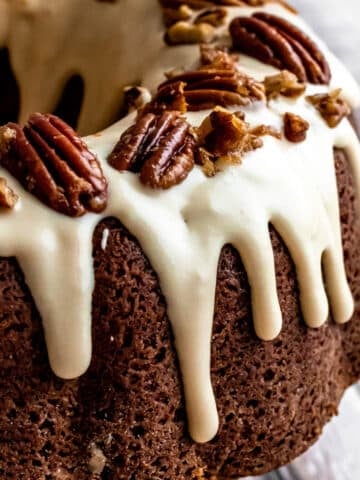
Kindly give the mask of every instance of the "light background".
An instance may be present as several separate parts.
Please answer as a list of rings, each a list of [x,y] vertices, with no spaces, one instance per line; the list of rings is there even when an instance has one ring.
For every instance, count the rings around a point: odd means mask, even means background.
[[[316,32],[326,41],[334,53],[339,56],[354,74],[360,84],[360,0],[288,0],[290,4],[295,6],[299,11],[308,21]]]

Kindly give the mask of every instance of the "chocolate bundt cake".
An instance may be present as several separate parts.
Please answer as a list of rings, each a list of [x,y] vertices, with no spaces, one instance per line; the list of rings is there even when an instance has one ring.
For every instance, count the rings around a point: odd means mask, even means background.
[[[159,2],[85,2],[79,0],[57,7],[41,2],[0,3],[1,10],[15,8],[9,18],[8,48],[19,68],[13,70],[19,82],[21,47],[37,32],[40,46],[45,24],[52,35],[46,48],[71,40],[74,57],[55,49],[59,58],[72,58],[54,70],[54,83],[48,82],[50,62],[42,67],[38,49],[21,112],[27,115],[29,108],[55,110],[58,87],[70,71],[86,72],[86,82],[93,82],[79,119],[83,131],[108,122],[114,111],[123,108],[118,72],[126,72],[124,85],[140,75],[141,82],[126,91],[131,112],[107,130],[82,138],[56,114],[32,113],[23,125],[8,121],[0,131],[0,478],[22,480],[138,480],[199,479],[226,480],[268,472],[293,460],[317,440],[325,424],[335,415],[344,390],[360,379],[360,218],[358,212],[360,143],[348,118],[360,99],[355,80],[287,4],[280,1],[251,1],[163,0]],[[119,43],[102,59],[93,31],[83,37],[83,28],[107,15],[98,32],[112,32],[115,14],[124,13],[118,33],[125,46],[151,38],[141,55],[120,56]],[[83,16],[84,23],[70,40],[62,34],[72,18],[77,24]],[[83,49],[88,35],[98,49],[91,61]],[[134,29],[148,12],[150,28]],[[43,105],[35,92],[45,91]],[[106,74],[111,57],[113,76]]]

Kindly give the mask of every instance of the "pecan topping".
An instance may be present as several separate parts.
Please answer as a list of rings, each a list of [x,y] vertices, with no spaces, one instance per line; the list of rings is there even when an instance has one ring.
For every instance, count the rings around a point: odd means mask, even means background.
[[[142,183],[153,188],[166,189],[182,182],[188,175],[194,165],[194,154],[195,140],[190,131],[190,126],[184,118],[176,111],[166,111],[161,114],[145,113],[139,116],[135,124],[124,132],[108,159],[109,164],[119,171],[127,170],[139,174]]]
[[[188,106],[185,95],[185,89],[186,85],[185,82],[177,81],[169,82],[159,87],[157,93],[154,98],[152,102],[151,102],[145,106],[144,112],[160,113],[165,110],[170,110],[179,112],[184,113],[188,110]]]
[[[245,6],[249,5],[254,6],[264,5],[270,1],[279,3],[290,9],[290,8],[283,0],[160,0],[163,10],[164,22],[168,29],[165,36],[165,41],[170,45],[200,43],[208,43],[214,40],[220,27],[225,25],[228,12],[225,6]],[[200,14],[196,14],[195,10],[203,10]]]
[[[167,31],[165,36],[165,40],[167,44],[171,45],[186,44],[207,43],[211,42],[214,38],[215,34],[215,27],[207,23],[202,23],[194,25],[185,21],[179,21],[170,27]]]
[[[299,116],[288,112],[284,113],[284,133],[287,140],[293,143],[298,143],[304,141],[306,138],[307,132],[310,126],[310,125],[306,120]]]
[[[124,109],[126,113],[130,113],[134,111],[138,110],[144,107],[147,103],[151,101],[151,94],[149,90],[143,87],[137,86],[124,87]]]
[[[259,11],[251,17],[239,17],[233,20],[230,26],[230,31],[234,47],[238,50],[263,62],[271,65],[281,70],[286,69],[294,73],[301,82],[308,81],[315,84],[328,84],[331,77],[329,66],[324,56],[312,39],[294,25],[280,17]]]
[[[7,184],[6,180],[4,178],[0,177],[0,208],[4,208],[9,209],[13,208],[18,200],[18,197],[13,191]]]
[[[74,217],[84,215],[86,211],[99,212],[105,209],[107,202],[107,184],[96,156],[90,152],[87,146],[67,124],[54,115],[43,115],[38,113],[30,116],[28,123],[23,129],[18,124],[10,123],[0,129],[0,164],[10,172],[29,192],[33,194],[44,203],[55,210],[66,215]]]
[[[306,85],[303,83],[298,81],[298,78],[292,73],[286,70],[284,70],[279,73],[271,76],[265,77],[264,82],[266,97],[270,100],[279,96],[280,95],[291,98],[296,98],[300,96],[304,93],[306,89]]]
[[[345,100],[341,96],[341,89],[337,89],[328,94],[318,94],[306,97],[306,98],[311,104],[315,106],[330,128],[336,128],[345,116],[346,117],[351,113],[351,109]]]
[[[282,136],[272,127],[262,125],[252,128],[245,120],[245,115],[241,112],[232,113],[218,106],[203,122],[201,126],[197,129],[199,146],[196,157],[196,162],[203,166],[204,173],[208,176],[213,176],[227,165],[239,164],[242,160],[242,156],[249,152],[262,147],[263,143],[261,137],[265,135],[271,135],[278,139]]]
[[[234,69],[236,66],[236,61],[238,60],[238,56],[234,54],[230,54],[226,48],[227,47],[220,47],[211,45],[201,44],[200,47],[200,64],[203,66],[211,66],[212,68],[229,69]]]
[[[230,62],[228,57],[225,64],[224,56],[224,52],[222,52],[221,63],[217,63],[216,57],[214,65],[210,65],[202,66],[197,70],[181,73],[174,76],[170,76],[169,79],[159,86],[157,94],[154,99],[153,108],[158,109],[171,108],[186,112],[186,104],[189,111],[197,111],[212,108],[218,105],[223,106],[228,106],[232,105],[245,106],[255,101],[259,101],[265,98],[263,85],[247,75],[237,70],[233,62]]]

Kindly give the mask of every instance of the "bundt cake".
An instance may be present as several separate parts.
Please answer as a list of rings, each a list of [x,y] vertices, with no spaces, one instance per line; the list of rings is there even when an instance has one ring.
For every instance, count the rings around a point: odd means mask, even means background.
[[[0,478],[22,480],[134,480],[197,479],[228,480],[267,472],[291,461],[313,444],[336,411],[344,390],[360,378],[360,220],[358,210],[360,143],[348,118],[360,100],[356,82],[286,2],[225,0],[99,1],[48,1],[0,2],[6,41],[21,94],[22,125],[10,120],[0,131]],[[60,91],[70,74],[82,75],[87,86],[79,124],[83,131],[95,130],[124,108],[122,85],[137,82],[125,95],[130,113],[107,129],[83,138],[54,113],[28,113],[32,110],[55,111]]]

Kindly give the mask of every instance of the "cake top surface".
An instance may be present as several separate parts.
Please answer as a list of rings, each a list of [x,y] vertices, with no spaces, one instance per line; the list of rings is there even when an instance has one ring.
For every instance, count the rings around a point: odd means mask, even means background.
[[[123,97],[123,87],[140,83],[153,90],[163,79],[164,72],[177,68],[188,68],[198,60],[198,51],[191,42],[207,41],[225,43],[228,34],[227,27],[231,19],[240,15],[247,16],[257,10],[278,14],[296,24],[305,32],[313,35],[302,19],[281,2],[250,1],[246,2],[160,2],[156,0],[124,0],[112,2],[103,2],[96,0],[11,0],[0,0],[0,46],[9,48],[12,67],[20,90],[21,98],[20,120],[23,124],[34,111],[49,112],[55,110],[64,88],[69,80],[75,76],[80,76],[84,83],[84,96],[77,128],[81,134],[93,133],[108,125],[117,117]],[[330,53],[320,40],[315,40],[333,66],[331,86],[341,87],[347,99],[358,97],[356,84],[340,63]],[[166,29],[164,25],[164,11],[166,24],[176,21],[169,28],[175,31],[176,44],[170,48],[163,42]],[[203,18],[202,13],[214,9],[225,11],[226,15],[218,20]],[[266,72],[264,65],[251,64],[261,78]],[[146,28],[139,27],[146,17]],[[175,21],[179,16],[185,20]],[[163,3],[163,10],[158,4]]]

